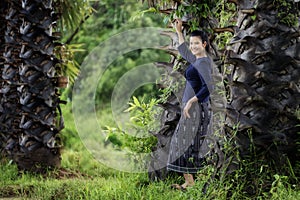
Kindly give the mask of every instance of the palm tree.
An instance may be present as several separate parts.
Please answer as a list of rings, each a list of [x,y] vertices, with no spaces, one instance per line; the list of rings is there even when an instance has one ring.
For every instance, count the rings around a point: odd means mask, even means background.
[[[70,17],[66,11],[71,9],[75,14],[83,4],[81,1],[73,3],[65,1],[39,0],[27,1],[29,0],[2,0],[0,10],[1,10],[0,19],[1,23],[0,28],[0,39],[1,43],[0,50],[0,67],[1,71],[0,82],[0,92],[1,96],[0,103],[0,133],[1,141],[0,145],[2,152],[14,161],[21,170],[28,170],[38,172],[42,172],[47,169],[60,166],[60,148],[59,135],[60,131],[63,127],[63,120],[59,106],[61,102],[59,90],[57,86],[57,78],[62,67],[62,62],[57,56],[57,50],[61,46],[60,37],[63,26],[59,27],[58,24],[62,13],[59,13],[61,7],[65,6],[64,15]],[[75,25],[80,12],[69,19],[75,20]]]
[[[274,173],[286,174],[291,175],[290,168],[290,163],[295,168],[296,162],[299,158],[297,144],[299,141],[299,127],[300,121],[296,114],[299,108],[300,98],[299,83],[300,57],[299,2],[293,1],[269,1],[261,0],[259,1],[232,1],[237,5],[238,11],[237,25],[233,28],[234,36],[229,45],[226,55],[227,58],[225,62],[229,67],[228,83],[230,96],[227,111],[227,120],[226,127],[230,130],[238,124],[236,141],[241,150],[242,157],[251,157],[255,154],[255,159],[261,161],[257,165],[265,164],[272,169]]]
[[[273,174],[277,173],[290,175],[296,173],[290,171],[290,166],[295,167],[299,158],[298,150],[300,122],[296,115],[299,111],[300,94],[299,87],[300,36],[299,25],[299,2],[287,0],[276,0],[272,2],[265,0],[251,1],[237,0],[228,0],[227,3],[234,3],[237,8],[236,25],[223,28],[219,26],[218,18],[214,15],[206,18],[200,15],[192,16],[200,21],[199,26],[214,31],[211,35],[213,40],[215,34],[225,31],[230,31],[233,35],[231,42],[227,46],[226,51],[216,48],[215,58],[225,81],[227,98],[226,113],[226,121],[224,127],[225,133],[224,137],[235,146],[226,154],[234,158],[224,158],[220,152],[218,167],[223,166],[228,173],[242,165],[240,161],[247,159],[253,163],[254,170],[261,169],[261,166],[267,166]],[[152,166],[155,173],[150,174],[153,179],[165,176],[165,170],[154,170],[158,166],[163,166],[162,162],[167,148],[168,143],[178,119],[177,101],[172,98],[164,105],[166,114],[162,122],[163,127],[157,134],[159,142],[157,147],[162,149],[162,153],[153,157]],[[156,1],[148,0],[149,6],[155,6],[164,13],[169,15],[177,12],[180,5],[185,5],[187,10],[203,7],[204,1]],[[172,62],[164,65],[167,67],[178,65],[174,56]],[[169,34],[172,39],[172,44],[176,44],[176,36]],[[237,148],[238,153],[229,152]],[[176,50],[171,53],[176,56]],[[168,6],[162,9],[161,5]]]
[[[3,25],[5,21],[5,15],[0,14],[0,22],[2,25],[0,26],[0,64],[1,66],[0,71],[1,69],[0,74],[2,74],[3,65],[4,61],[3,57],[1,55],[3,55],[4,49],[4,40],[5,42],[4,36],[5,30],[5,26],[3,26]],[[1,134],[0,143],[0,149],[3,150],[5,145],[6,138],[5,135]],[[7,6],[5,1],[1,1],[0,4],[0,13],[3,13]],[[1,125],[1,127],[3,127],[5,126]],[[2,100],[2,96],[1,94],[1,98]],[[2,129],[4,128],[0,128]]]

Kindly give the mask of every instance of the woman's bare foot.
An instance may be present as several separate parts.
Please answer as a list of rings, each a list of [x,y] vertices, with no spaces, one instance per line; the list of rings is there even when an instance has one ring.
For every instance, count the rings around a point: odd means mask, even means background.
[[[183,185],[186,187],[189,187],[194,186],[195,182],[192,174],[184,174],[185,182]]]
[[[184,174],[185,182],[185,183],[181,185],[177,184],[173,184],[172,183],[171,188],[183,191],[186,190],[187,187],[191,187],[195,185],[195,182],[192,174]]]
[[[172,184],[171,187],[173,189],[184,191],[186,190],[186,185],[185,187],[183,183],[183,185],[176,184]]]
[[[194,182],[193,184],[185,182],[185,183],[181,185],[177,184],[172,184],[171,187],[173,189],[182,190],[180,191],[185,191],[187,187],[191,187],[194,186]]]

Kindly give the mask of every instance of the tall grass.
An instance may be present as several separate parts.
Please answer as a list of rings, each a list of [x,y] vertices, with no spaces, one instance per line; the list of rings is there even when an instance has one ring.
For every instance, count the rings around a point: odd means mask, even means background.
[[[248,196],[241,190],[243,183],[237,181],[242,179],[237,178],[217,180],[210,180],[213,170],[208,166],[199,173],[196,178],[196,185],[188,189],[184,192],[171,189],[170,185],[174,183],[184,183],[182,177],[171,177],[167,180],[154,182],[149,182],[147,173],[129,173],[117,171],[101,164],[95,159],[85,147],[81,141],[76,131],[73,121],[70,109],[70,105],[65,105],[64,111],[66,126],[62,134],[62,139],[65,145],[62,154],[62,168],[64,171],[57,170],[49,172],[47,175],[42,175],[19,172],[15,164],[8,161],[2,161],[0,168],[0,198],[8,197],[22,199],[63,200],[75,200],[79,199],[104,200],[164,200],[168,199],[177,200],[197,200],[201,199],[206,200],[212,199],[221,200],[227,200],[229,196],[233,199],[254,199]],[[300,194],[298,186],[289,184],[284,176],[275,175],[274,177],[270,177],[273,181],[269,191],[263,193],[255,199],[288,200],[300,199]]]
[[[0,167],[1,173],[0,197],[18,197],[21,199],[40,199],[47,200],[53,199],[64,200],[68,199],[72,200],[76,199],[109,200],[160,200],[170,199],[174,200],[209,199],[226,200],[228,195],[228,185],[220,182],[212,182],[208,189],[206,194],[202,192],[207,177],[199,176],[193,188],[188,188],[186,192],[177,191],[170,189],[170,185],[176,181],[179,182],[183,180],[179,179],[170,179],[158,182],[148,182],[147,174],[136,174],[117,172],[99,165],[96,170],[99,174],[92,176],[84,176],[73,178],[61,178],[59,179],[51,177],[51,175],[46,178],[39,175],[29,174],[23,173],[19,174],[15,165],[6,163]],[[278,177],[274,179],[271,191],[257,199],[290,200],[300,199],[300,193],[290,185],[285,185],[284,177]],[[230,199],[253,199],[237,191],[235,195]],[[104,170],[109,171],[103,174]]]

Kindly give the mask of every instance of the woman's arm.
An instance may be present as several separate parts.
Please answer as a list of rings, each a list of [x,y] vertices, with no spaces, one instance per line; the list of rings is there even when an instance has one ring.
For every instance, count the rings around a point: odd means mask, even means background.
[[[187,45],[185,42],[184,37],[182,31],[182,21],[180,19],[176,19],[175,22],[175,29],[177,33],[179,41],[179,45],[178,48],[179,52],[183,58],[189,62],[189,63],[193,64],[196,60],[196,56],[192,54]]]
[[[185,118],[190,118],[189,111],[191,107],[194,102],[198,102],[198,100],[197,96],[195,96],[190,99],[189,100],[186,104],[183,110],[183,114]]]
[[[182,31],[182,21],[180,19],[176,19],[175,22],[175,29],[177,33],[179,41],[179,45],[180,45],[185,42]]]

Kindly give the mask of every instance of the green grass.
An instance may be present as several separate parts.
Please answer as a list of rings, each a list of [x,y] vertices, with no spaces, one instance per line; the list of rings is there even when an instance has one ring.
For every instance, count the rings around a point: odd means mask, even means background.
[[[195,186],[189,189],[185,192],[177,191],[170,189],[170,185],[174,182],[182,181],[182,179],[176,178],[163,181],[153,182],[149,182],[146,174],[138,174],[119,172],[106,167],[99,164],[95,164],[91,159],[91,163],[85,163],[95,167],[89,169],[90,174],[82,174],[74,169],[68,169],[78,176],[70,177],[65,177],[58,178],[54,176],[55,172],[49,172],[47,178],[39,175],[24,173],[19,174],[15,165],[8,163],[2,164],[0,168],[1,173],[0,176],[1,181],[0,188],[0,197],[11,197],[23,199],[41,199],[45,200],[56,199],[60,199],[64,200],[69,199],[116,200],[161,200],[171,199],[174,200],[207,199],[226,199],[226,193],[228,192],[225,187],[221,189],[219,182],[215,186],[211,185],[208,190],[208,195],[201,192],[204,182],[203,180],[198,179]],[[300,198],[300,193],[288,187],[284,187],[281,183],[277,183],[270,193],[258,199],[266,199],[283,200],[281,199],[294,200]],[[252,199],[237,193],[234,199]]]
[[[89,199],[109,200],[116,199],[125,200],[140,199],[166,199],[170,198],[174,199],[193,199],[195,196],[195,189],[191,189],[184,193],[170,189],[171,180],[156,182],[149,182],[146,173],[139,173],[139,174],[120,172],[106,167],[91,159],[84,164],[80,161],[82,160],[76,156],[76,161],[79,161],[79,165],[70,169],[69,173],[74,175],[74,177],[56,177],[56,172],[49,172],[48,176],[45,177],[40,175],[25,173],[19,173],[15,165],[8,163],[3,163],[0,168],[1,173],[0,176],[1,181],[0,188],[0,197],[20,197],[26,199]],[[71,156],[70,160],[74,158],[74,152],[71,154],[65,152],[63,159],[66,159],[70,154]],[[85,173],[79,173],[78,168],[84,169]]]
[[[216,180],[211,183],[208,188],[206,195],[202,191],[204,185],[210,176],[209,170],[205,169],[201,175],[197,176],[196,185],[185,192],[173,190],[169,187],[173,183],[183,183],[182,177],[174,177],[164,181],[150,182],[146,173],[128,173],[115,170],[103,165],[94,158],[84,146],[76,132],[70,110],[70,105],[63,106],[66,124],[66,128],[62,131],[62,140],[65,146],[62,152],[62,167],[63,171],[59,170],[50,172],[45,176],[34,174],[18,172],[16,165],[8,161],[3,161],[0,164],[0,199],[4,198],[17,199],[66,200],[88,199],[95,200],[161,200],[197,200],[201,199],[206,200],[214,199],[221,200],[226,200],[230,190],[232,199],[254,199],[245,195],[238,187],[241,183],[224,182]],[[264,193],[257,199],[286,200],[291,200],[300,199],[300,193],[298,187],[286,183],[285,178],[278,176],[274,176],[274,181],[270,191]]]

